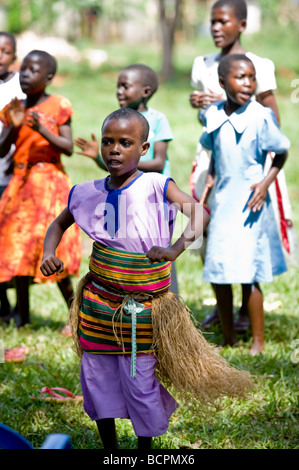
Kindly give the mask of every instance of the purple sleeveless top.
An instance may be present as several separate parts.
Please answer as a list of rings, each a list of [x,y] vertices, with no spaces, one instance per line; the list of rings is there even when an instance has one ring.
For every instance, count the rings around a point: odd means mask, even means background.
[[[166,197],[167,189],[170,178],[158,173],[141,173],[125,187],[118,189],[108,189],[107,184],[107,178],[89,181],[74,186],[71,191],[69,197],[68,207],[76,222],[84,232],[94,240],[107,246],[131,252],[147,253],[150,248],[155,245],[166,247],[170,246],[177,209],[168,203]]]

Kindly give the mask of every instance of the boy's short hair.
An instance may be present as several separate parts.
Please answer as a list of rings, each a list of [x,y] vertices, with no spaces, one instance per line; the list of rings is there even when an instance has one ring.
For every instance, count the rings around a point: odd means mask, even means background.
[[[56,73],[57,67],[57,62],[55,58],[52,55],[45,51],[41,50],[31,50],[27,55],[27,56],[36,54],[37,55],[43,60],[44,60],[47,70],[48,73],[53,75],[53,77]]]
[[[0,36],[3,36],[7,38],[11,41],[13,48],[14,53],[16,53],[16,41],[15,36],[11,33],[4,31],[0,31]]]
[[[216,8],[220,8],[226,6],[231,7],[233,10],[237,19],[240,21],[248,19],[247,18],[247,5],[245,1],[243,0],[219,0],[213,4],[212,9]]]
[[[148,66],[143,64],[132,64],[122,69],[125,70],[132,70],[137,71],[140,77],[140,80],[143,86],[150,86],[151,90],[151,96],[157,91],[159,84],[158,76],[157,75],[155,71]]]
[[[220,61],[218,67],[218,76],[225,79],[229,73],[231,69],[233,63],[237,61],[246,61],[252,64],[253,68],[255,66],[254,65],[250,59],[244,54],[226,54]]]
[[[116,120],[125,119],[133,121],[134,120],[138,120],[141,126],[142,131],[141,132],[141,141],[143,142],[147,141],[149,132],[149,124],[146,118],[140,113],[130,108],[120,108],[108,115],[105,119],[102,125],[102,129],[107,121],[115,119]]]

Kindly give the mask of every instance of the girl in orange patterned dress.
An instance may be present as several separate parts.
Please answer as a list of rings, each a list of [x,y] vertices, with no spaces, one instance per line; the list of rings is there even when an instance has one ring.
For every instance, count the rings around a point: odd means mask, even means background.
[[[70,156],[73,150],[71,124],[72,107],[70,102],[62,96],[47,94],[45,90],[55,75],[56,69],[56,60],[46,52],[34,50],[24,58],[20,71],[20,82],[22,90],[28,96],[23,102],[15,98],[5,107],[0,116],[4,126],[0,139],[0,157],[4,156],[12,143],[16,146],[14,157],[14,174],[0,201],[0,283],[15,279],[17,292],[17,309],[20,316],[19,327],[30,322],[29,295],[29,286],[31,278],[38,283],[46,282],[46,278],[42,275],[39,269],[42,258],[44,236],[48,227],[66,205],[71,183],[60,160],[61,153]],[[67,303],[73,293],[70,275],[78,275],[81,258],[81,242],[79,226],[75,226],[65,234],[59,251],[65,263],[65,270],[58,276],[51,276],[52,280],[56,281]]]

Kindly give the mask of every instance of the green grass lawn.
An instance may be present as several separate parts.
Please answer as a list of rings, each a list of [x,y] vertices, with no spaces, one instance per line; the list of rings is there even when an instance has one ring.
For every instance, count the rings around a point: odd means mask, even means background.
[[[250,356],[250,335],[238,337],[238,348],[223,348],[222,354],[235,365],[248,370],[257,377],[257,389],[248,400],[240,402],[228,400],[222,411],[205,419],[197,417],[191,409],[181,406],[172,418],[167,434],[155,439],[154,446],[161,449],[197,448],[204,449],[298,449],[298,385],[299,337],[298,324],[299,268],[295,265],[271,284],[262,286],[265,300],[265,327],[266,347],[264,353],[254,358]],[[72,340],[61,336],[60,332],[67,319],[67,309],[56,285],[32,285],[31,290],[31,325],[18,330],[12,325],[6,326],[0,323],[0,338],[4,347],[28,346],[29,353],[24,364],[0,363],[0,420],[25,435],[38,448],[50,432],[64,432],[71,436],[73,447],[77,449],[97,449],[102,447],[95,425],[84,412],[81,405],[73,403],[56,404],[30,399],[33,395],[38,397],[43,386],[64,387],[80,395],[80,366],[72,348]],[[88,138],[93,131],[99,138],[101,124],[106,115],[118,107],[115,94],[117,76],[120,69],[130,63],[143,61],[158,71],[160,62],[159,48],[154,46],[143,47],[142,52],[136,47],[110,45],[107,49],[109,61],[97,70],[90,70],[86,64],[60,64],[59,71],[50,91],[67,96],[71,101],[75,110],[73,121],[73,135]],[[193,58],[205,51],[213,51],[210,38],[201,38],[193,44],[180,43],[175,52],[176,76],[169,82],[161,83],[159,90],[150,102],[150,106],[160,110],[168,116],[174,135],[169,151],[174,179],[181,188],[189,192],[188,181],[200,131],[195,112],[188,103],[190,74]],[[299,173],[298,104],[291,101],[291,82],[298,74],[296,37],[281,33],[279,44],[271,36],[245,37],[244,46],[260,55],[270,57],[276,65],[279,90],[276,94],[281,116],[282,128],[292,143],[285,169],[292,206],[295,227],[299,233]],[[176,261],[180,292],[199,321],[213,308],[203,301],[212,297],[210,285],[202,282],[202,265],[199,257],[187,251]],[[74,184],[106,175],[94,163],[85,157],[74,154],[71,158],[63,157],[66,168]],[[118,419],[117,424],[121,449],[136,447],[136,440],[130,421]],[[83,234],[82,274],[87,271],[90,242]],[[221,343],[221,332],[216,328],[206,336],[210,342]],[[240,287],[235,285],[235,307],[240,303]],[[10,300],[14,302],[14,289],[9,289]]]

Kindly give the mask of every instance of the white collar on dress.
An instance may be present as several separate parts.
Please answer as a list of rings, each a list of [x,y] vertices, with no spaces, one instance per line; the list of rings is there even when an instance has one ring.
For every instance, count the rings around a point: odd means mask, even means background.
[[[206,129],[209,134],[222,126],[225,122],[229,121],[236,131],[238,133],[243,133],[246,128],[251,120],[252,120],[253,114],[257,112],[256,107],[259,104],[250,100],[249,102],[239,108],[229,116],[225,113],[224,109],[225,101],[216,102],[207,109],[204,114],[206,113]]]

